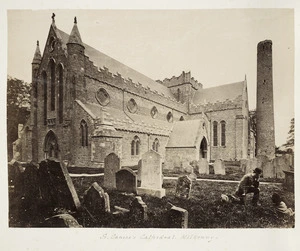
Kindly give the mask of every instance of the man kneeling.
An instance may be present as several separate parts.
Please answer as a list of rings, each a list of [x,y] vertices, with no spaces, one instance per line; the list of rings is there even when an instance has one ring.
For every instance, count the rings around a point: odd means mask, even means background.
[[[235,193],[235,197],[236,196],[240,199],[240,203],[243,204],[245,204],[245,200],[246,194],[251,193],[253,193],[252,204],[252,205],[257,206],[258,204],[259,197],[259,193],[260,191],[258,187],[259,185],[259,178],[262,172],[263,171],[259,168],[255,168],[252,173],[249,173],[243,176],[243,177],[239,183],[238,187]]]

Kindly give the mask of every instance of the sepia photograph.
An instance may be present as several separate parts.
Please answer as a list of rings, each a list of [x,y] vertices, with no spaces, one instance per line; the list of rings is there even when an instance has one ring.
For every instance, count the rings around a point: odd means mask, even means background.
[[[247,231],[256,229],[293,231],[295,227],[295,106],[295,9],[289,8],[174,9],[72,9],[7,9],[6,138],[7,224],[9,230],[74,228],[97,229],[100,239],[118,239],[169,240],[174,239],[213,240],[212,230],[237,229]],[[138,235],[130,235],[126,230],[138,231]]]

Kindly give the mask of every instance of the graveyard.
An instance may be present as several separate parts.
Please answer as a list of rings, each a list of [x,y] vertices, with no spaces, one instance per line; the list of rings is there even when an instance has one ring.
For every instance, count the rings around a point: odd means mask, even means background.
[[[22,165],[16,163],[9,167],[10,172],[9,179],[10,184],[9,195],[9,227],[64,227],[129,228],[290,228],[294,227],[294,218],[280,215],[274,210],[270,196],[275,192],[279,193],[287,205],[294,210],[295,206],[294,190],[289,187],[290,182],[278,175],[274,179],[263,178],[260,187],[260,206],[251,206],[251,194],[247,195],[245,205],[223,202],[220,194],[232,194],[236,189],[238,182],[245,172],[249,171],[243,163],[239,166],[235,163],[216,163],[205,165],[207,170],[203,173],[197,164],[193,163],[185,168],[176,168],[172,170],[163,170],[160,155],[153,151],[149,151],[142,158],[137,168],[121,167],[119,157],[112,153],[106,157],[103,173],[81,175],[72,173],[73,169],[54,159],[47,159],[36,165],[29,163]],[[217,165],[221,166],[219,171]]]

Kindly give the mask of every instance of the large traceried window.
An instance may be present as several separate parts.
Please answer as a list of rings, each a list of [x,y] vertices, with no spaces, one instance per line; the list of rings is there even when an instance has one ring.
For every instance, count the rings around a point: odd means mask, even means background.
[[[60,64],[58,68],[59,74],[59,110],[58,115],[59,119],[59,123],[62,123],[63,121],[63,68],[61,64]]]
[[[132,156],[139,155],[140,151],[140,140],[138,136],[135,136],[131,143],[131,154]]]
[[[55,64],[54,60],[51,60],[50,63],[51,80],[51,88],[50,105],[51,111],[54,111],[55,109],[55,94],[56,90],[55,81]]]
[[[43,115],[44,125],[47,125],[47,75],[45,71],[42,73],[42,77],[43,91]]]
[[[152,145],[152,149],[157,152],[158,152],[159,144],[159,140],[156,138],[153,143]]]
[[[226,123],[225,121],[221,121],[220,123],[221,127],[221,146],[225,146],[226,144]]]
[[[80,124],[81,141],[81,146],[85,147],[88,146],[88,126],[85,120],[82,120]]]
[[[218,146],[218,122],[214,121],[213,124],[213,146]]]

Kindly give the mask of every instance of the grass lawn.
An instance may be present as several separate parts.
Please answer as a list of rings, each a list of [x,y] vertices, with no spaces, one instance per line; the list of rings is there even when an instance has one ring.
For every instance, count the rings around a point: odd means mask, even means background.
[[[247,195],[246,206],[221,202],[221,194],[228,194],[233,193],[237,185],[236,183],[215,182],[207,181],[197,181],[193,183],[191,195],[190,199],[179,198],[175,197],[176,180],[164,180],[163,186],[166,190],[166,197],[161,199],[145,195],[141,196],[143,200],[148,206],[148,212],[149,220],[141,224],[130,220],[126,217],[115,219],[112,218],[104,227],[132,227],[155,228],[163,228],[168,227],[165,216],[168,209],[168,202],[176,206],[184,208],[188,211],[188,227],[191,228],[290,228],[294,226],[294,218],[288,218],[277,215],[272,207],[271,196],[273,192],[278,192],[284,199],[288,207],[295,208],[294,201],[294,194],[283,189],[282,185],[268,184],[261,184],[260,187],[261,192],[260,199],[261,206],[257,207],[251,206],[251,194]],[[101,187],[103,183],[103,177],[72,177],[73,183],[81,201],[82,201],[84,192],[93,182],[97,182]],[[111,209],[113,211],[114,206],[120,206],[129,209],[130,202],[134,199],[134,195],[129,195],[121,194],[116,191],[108,191]]]

